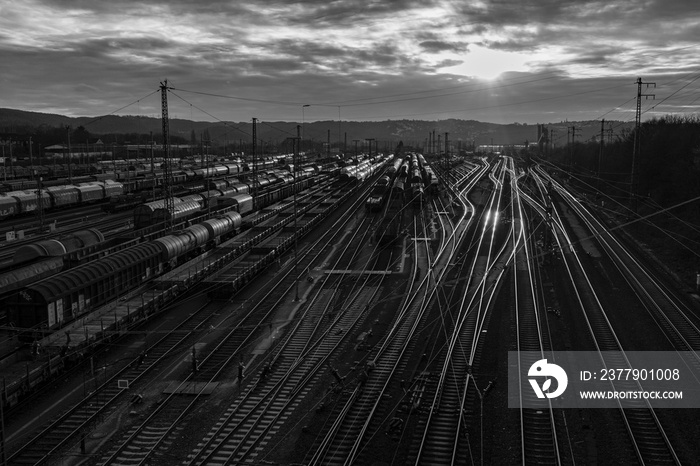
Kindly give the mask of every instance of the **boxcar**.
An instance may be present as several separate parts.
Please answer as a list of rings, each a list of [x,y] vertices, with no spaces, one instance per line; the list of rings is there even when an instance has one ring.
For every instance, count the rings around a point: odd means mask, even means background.
[[[19,207],[19,203],[17,198],[10,196],[2,195],[0,198],[0,219],[2,219],[16,215],[20,212]]]
[[[232,206],[239,214],[244,215],[252,211],[253,209],[253,198],[248,194],[236,194],[217,197],[212,205],[217,207],[228,206]]]
[[[76,186],[77,190],[78,188],[80,199],[80,203],[83,204],[100,200],[104,199],[105,196],[103,187],[98,185],[88,184]]]
[[[140,244],[105,257],[57,274],[27,286],[22,292],[12,295],[8,303],[8,313],[9,321],[19,328],[30,329],[22,338],[40,337],[44,332],[49,332],[91,310],[117,298],[125,291],[150,278],[161,269],[160,257],[161,249],[157,244],[150,242]]]
[[[163,223],[167,221],[173,221],[173,222],[186,219],[201,212],[202,207],[198,201],[187,201],[174,204],[172,211],[164,208],[159,208],[154,210],[152,218],[152,223],[154,224]]]
[[[105,198],[109,198],[113,196],[116,196],[124,194],[124,189],[123,184],[112,180],[107,179],[100,183],[98,183],[104,187]]]
[[[17,198],[19,205],[20,213],[24,213],[36,211],[39,205],[36,191],[14,191],[7,194]],[[51,207],[51,196],[44,190],[41,191],[41,202],[44,209],[47,209]]]
[[[56,186],[52,187],[46,188],[52,199],[52,207],[57,208],[76,205],[80,202],[78,189],[74,186]]]

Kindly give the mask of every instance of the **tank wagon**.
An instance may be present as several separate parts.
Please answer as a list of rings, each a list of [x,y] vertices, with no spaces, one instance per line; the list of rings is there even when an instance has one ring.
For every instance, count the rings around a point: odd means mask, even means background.
[[[222,238],[236,233],[242,225],[242,216],[237,212],[232,211],[157,239],[133,246],[28,285],[8,299],[8,318],[10,323],[18,328],[29,329],[19,336],[24,340],[31,340],[52,332],[69,322],[107,303],[117,299],[126,292],[184,261],[194,254],[214,244]]]

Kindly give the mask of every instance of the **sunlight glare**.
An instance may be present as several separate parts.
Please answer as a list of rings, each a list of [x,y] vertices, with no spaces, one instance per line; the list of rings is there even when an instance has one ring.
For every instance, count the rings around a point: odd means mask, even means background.
[[[469,53],[462,57],[464,61],[460,65],[444,68],[444,71],[489,80],[497,78],[501,74],[508,71],[525,71],[528,69],[525,65],[528,59],[525,55],[518,53],[495,50],[477,46],[470,46]]]

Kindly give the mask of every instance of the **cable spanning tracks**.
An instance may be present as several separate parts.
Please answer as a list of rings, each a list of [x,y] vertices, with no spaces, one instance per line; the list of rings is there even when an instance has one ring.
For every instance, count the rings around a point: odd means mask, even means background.
[[[341,403],[336,411],[337,416],[334,422],[328,429],[324,437],[314,445],[314,452],[307,464],[350,464],[369,462],[368,458],[362,459],[361,454],[381,422],[379,418],[381,401],[393,376],[400,368],[405,354],[431,304],[438,294],[443,282],[448,264],[455,256],[457,247],[466,231],[468,212],[467,205],[457,196],[462,204],[463,214],[457,225],[446,225],[442,218],[443,229],[451,232],[435,257],[431,257],[429,244],[421,239],[427,225],[419,225],[423,217],[417,217],[414,226],[415,261],[410,287],[389,332],[371,356],[375,368],[366,382],[357,386],[347,395],[345,403]],[[419,270],[429,270],[425,276],[421,275]]]
[[[480,387],[472,371],[473,367],[478,366],[480,337],[487,326],[488,314],[510,255],[507,251],[509,234],[497,230],[500,225],[499,214],[505,210],[504,199],[508,198],[508,190],[504,188],[505,166],[497,165],[496,174],[488,173],[494,185],[486,208],[478,220],[483,226],[474,241],[476,245],[470,270],[463,274],[469,277],[464,290],[455,288],[452,292],[462,296],[452,322],[446,320],[444,330],[448,335],[447,343],[441,353],[442,366],[427,417],[423,424],[419,450],[414,464],[465,464],[473,454],[473,442],[468,442],[466,433],[469,415],[474,413],[473,408],[476,399],[481,397],[486,386]]]
[[[187,464],[235,464],[258,457],[258,448],[263,446],[281,428],[286,418],[318,379],[332,356],[346,340],[348,332],[343,330],[356,327],[365,316],[370,304],[380,292],[384,275],[363,274],[364,280],[354,286],[350,296],[341,306],[336,314],[334,304],[340,294],[340,285],[346,279],[342,278],[334,284],[331,275],[326,275],[316,294],[309,302],[302,316],[295,318],[296,324],[274,351],[257,379],[249,383],[240,397],[228,409],[187,460]],[[342,259],[350,255],[350,263],[354,262],[362,245],[369,239],[371,228],[361,225],[353,230],[353,236],[336,262],[336,267]],[[355,243],[361,245],[350,252],[350,245]],[[334,235],[328,242],[338,242],[338,235]]]
[[[544,334],[544,325],[541,319],[543,314],[537,298],[536,282],[533,266],[536,262],[531,252],[531,236],[526,229],[528,222],[521,197],[517,179],[513,175],[512,186],[514,195],[513,210],[513,223],[517,225],[513,231],[513,241],[515,245],[515,264],[513,272],[514,296],[518,359],[518,374],[524,374],[522,352],[537,352],[545,359],[545,351],[551,350]],[[527,408],[527,400],[533,401],[537,398],[528,381],[521,378],[519,383],[521,439],[521,464],[563,464],[559,447],[555,417],[551,405],[546,410]]]
[[[631,368],[623,348],[589,279],[574,247],[563,226],[563,222],[557,209],[553,207],[554,236],[574,291],[576,300],[579,304],[596,349],[600,356],[602,367]],[[618,399],[623,424],[629,435],[633,455],[640,464],[681,464],[655,412],[650,406],[648,400],[627,400],[629,404],[634,403],[634,407],[623,409]],[[616,390],[641,390],[639,382],[631,381],[618,381],[615,386]],[[560,194],[565,190],[555,185]]]
[[[293,291],[299,278],[290,268],[276,283],[265,287],[269,290],[245,316],[236,322],[232,330],[217,342],[198,354],[196,359],[201,359],[197,366],[197,372],[186,377],[154,411],[138,426],[130,431],[115,449],[102,459],[101,464],[145,464],[162,450],[167,450],[167,444],[173,437],[184,418],[189,414],[212,385],[225,376],[227,370],[254,341],[268,328],[277,309],[282,302],[286,302]],[[334,241],[334,232],[338,232],[342,226],[341,221],[347,222],[347,215],[345,220],[341,219],[322,236],[317,242],[298,258],[298,270],[308,269],[317,258],[319,251]],[[299,319],[303,320],[312,319],[314,312],[318,312],[319,306],[310,304]],[[356,200],[353,208],[358,208],[363,204]],[[367,193],[361,193],[357,198],[362,200]],[[183,392],[191,396],[182,396]]]

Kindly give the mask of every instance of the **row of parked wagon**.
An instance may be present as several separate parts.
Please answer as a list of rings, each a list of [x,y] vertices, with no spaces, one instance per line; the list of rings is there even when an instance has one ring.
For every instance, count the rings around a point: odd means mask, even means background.
[[[54,209],[89,204],[122,194],[124,189],[121,183],[110,180],[105,180],[74,185],[50,186],[40,190],[13,191],[0,195],[0,219],[6,218],[25,213],[29,213],[38,210],[40,205],[45,209]]]

